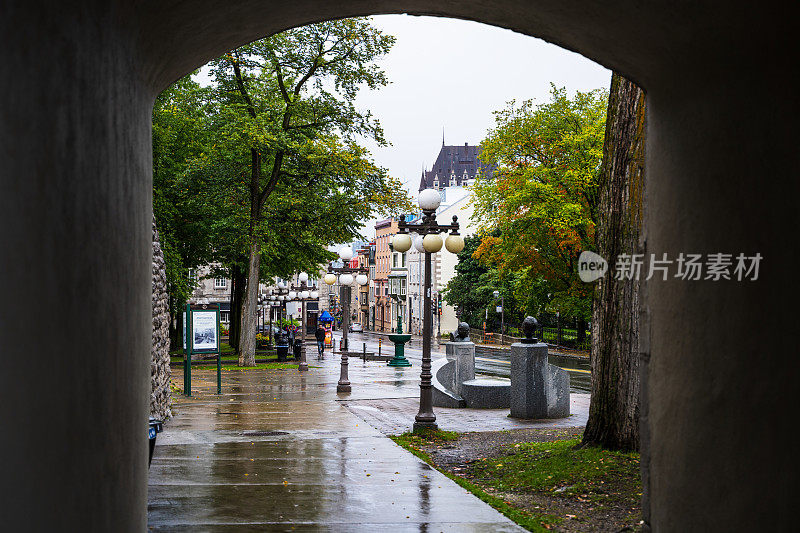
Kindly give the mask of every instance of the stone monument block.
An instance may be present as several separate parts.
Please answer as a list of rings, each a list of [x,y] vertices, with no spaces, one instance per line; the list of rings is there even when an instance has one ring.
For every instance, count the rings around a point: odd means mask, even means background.
[[[445,344],[445,349],[447,360],[453,362],[454,369],[452,379],[451,389],[458,395],[462,395],[462,382],[475,379],[475,345],[471,342],[467,341],[465,342],[450,342]]]
[[[548,363],[548,349],[545,343],[516,343],[511,345],[511,416],[516,418],[535,419],[545,419],[564,418],[570,415],[569,390],[569,374],[564,370]]]

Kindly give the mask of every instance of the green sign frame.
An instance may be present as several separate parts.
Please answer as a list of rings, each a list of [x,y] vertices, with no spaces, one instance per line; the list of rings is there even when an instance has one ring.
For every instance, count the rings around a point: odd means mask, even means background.
[[[184,353],[184,395],[191,397],[191,370],[193,354],[217,354],[217,394],[221,394],[221,332],[220,309],[218,304],[187,304],[184,313],[184,333],[183,337]]]

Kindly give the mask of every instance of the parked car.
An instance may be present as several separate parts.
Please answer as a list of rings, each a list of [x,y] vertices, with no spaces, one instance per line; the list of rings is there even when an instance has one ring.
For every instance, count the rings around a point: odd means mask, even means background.
[[[258,334],[269,335],[270,328],[269,324],[265,325],[258,324],[256,328],[256,333]],[[276,325],[271,325],[273,337],[281,329]]]
[[[352,332],[363,332],[362,324],[358,323],[351,323],[349,327],[349,331]]]

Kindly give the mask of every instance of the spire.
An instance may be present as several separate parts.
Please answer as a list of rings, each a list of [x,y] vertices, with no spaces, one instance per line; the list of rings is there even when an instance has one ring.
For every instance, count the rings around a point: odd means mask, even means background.
[[[442,131],[443,135],[442,140],[442,145],[444,148],[445,144],[445,129],[443,125]]]

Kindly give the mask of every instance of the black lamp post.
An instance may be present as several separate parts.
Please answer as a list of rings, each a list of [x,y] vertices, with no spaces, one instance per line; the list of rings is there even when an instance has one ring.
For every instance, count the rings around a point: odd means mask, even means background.
[[[348,342],[347,338],[350,318],[351,286],[355,283],[362,286],[368,282],[368,269],[363,267],[352,268],[347,265],[354,255],[349,247],[343,247],[338,251],[340,259],[344,262],[344,266],[340,267],[329,266],[324,280],[326,284],[333,285],[337,280],[337,274],[340,285],[340,298],[343,310],[342,328],[343,334],[343,348],[341,352],[341,360],[340,377],[337,387],[337,392],[352,392],[348,374]]]
[[[500,344],[503,345],[504,326],[504,296],[499,291],[495,290],[493,293],[495,300],[499,297],[501,300],[501,304],[499,307],[499,311],[501,314]]]
[[[314,286],[306,284],[309,278],[307,273],[302,272],[297,276],[300,283],[298,286],[292,285],[291,289],[296,292],[295,300],[301,302],[301,327],[300,340],[301,344],[300,353],[299,371],[308,371],[305,346],[306,334],[306,312],[305,301],[318,300],[318,292]]]
[[[419,251],[425,253],[424,280],[423,331],[422,366],[420,389],[420,407],[413,426],[414,431],[426,429],[438,429],[432,403],[431,342],[432,330],[431,267],[431,254],[440,251],[443,243],[440,233],[448,231],[450,232],[444,243],[446,249],[452,253],[459,253],[464,247],[464,240],[458,233],[459,226],[456,215],[450,225],[441,225],[436,222],[436,210],[440,204],[440,193],[434,189],[426,189],[420,193],[418,201],[424,214],[418,224],[408,224],[401,215],[399,223],[399,232],[392,241],[394,250],[404,252],[410,249],[412,242],[409,232],[416,233],[421,241],[422,249],[415,245]]]

